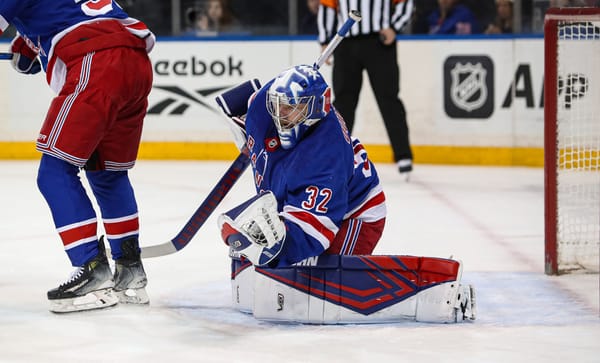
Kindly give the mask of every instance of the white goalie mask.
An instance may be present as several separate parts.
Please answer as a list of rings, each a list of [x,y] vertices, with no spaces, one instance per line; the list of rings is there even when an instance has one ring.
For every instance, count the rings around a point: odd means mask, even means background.
[[[321,74],[313,66],[301,65],[289,69],[281,73],[273,82],[269,88],[266,103],[267,109],[273,120],[278,132],[282,148],[289,149],[294,147],[309,128],[327,115],[331,108],[331,91]]]

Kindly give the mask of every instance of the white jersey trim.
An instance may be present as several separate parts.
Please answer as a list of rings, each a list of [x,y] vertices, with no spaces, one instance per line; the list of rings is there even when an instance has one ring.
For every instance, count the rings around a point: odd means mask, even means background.
[[[74,223],[57,228],[55,230],[59,233],[76,228],[94,223],[97,223],[97,218],[92,218],[90,219]]]
[[[383,219],[387,214],[387,209],[384,201],[383,202],[372,207],[364,211],[358,216],[354,218],[367,222],[373,222]],[[381,184],[379,184],[371,189],[368,194],[366,198],[356,207],[348,212],[344,215],[344,219],[348,219],[348,218],[359,210],[367,203],[383,191]]]
[[[291,206],[284,206],[281,216],[289,221],[298,225],[304,232],[318,241],[322,245],[325,250],[329,248],[331,242],[323,233],[319,232],[319,229],[326,229],[330,231],[334,237],[334,239],[339,229],[331,220],[331,219],[325,216],[317,216],[305,210]],[[321,228],[318,229],[313,225],[294,216],[292,213],[301,213],[309,215],[319,222]]]
[[[139,234],[139,230],[135,230],[126,233],[118,234],[108,234],[107,232],[106,236],[109,240],[112,239],[118,239],[126,237],[133,235],[137,235]]]
[[[70,243],[66,246],[65,247],[65,251],[67,251],[87,243],[96,242],[96,244],[98,240],[96,236],[93,236],[85,239],[81,239],[77,241]]]
[[[0,15],[0,35],[3,32],[8,28],[9,24],[6,20],[5,18]]]
[[[120,222],[132,220],[138,218],[138,213],[135,213],[133,214],[121,217],[113,218],[103,218],[103,222],[106,223],[118,223]]]

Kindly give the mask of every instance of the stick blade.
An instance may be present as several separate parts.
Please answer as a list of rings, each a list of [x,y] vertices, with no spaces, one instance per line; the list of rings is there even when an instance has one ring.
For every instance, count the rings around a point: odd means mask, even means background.
[[[172,241],[169,241],[164,243],[157,245],[142,247],[141,250],[141,258],[145,259],[148,258],[152,258],[172,254],[178,251]]]

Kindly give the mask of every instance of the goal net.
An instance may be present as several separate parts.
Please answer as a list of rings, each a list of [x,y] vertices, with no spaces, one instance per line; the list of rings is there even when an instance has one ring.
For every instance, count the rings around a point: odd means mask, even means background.
[[[547,274],[558,274],[578,271],[598,273],[600,260],[600,8],[554,8],[546,12],[544,30],[545,54],[545,114],[545,268]]]

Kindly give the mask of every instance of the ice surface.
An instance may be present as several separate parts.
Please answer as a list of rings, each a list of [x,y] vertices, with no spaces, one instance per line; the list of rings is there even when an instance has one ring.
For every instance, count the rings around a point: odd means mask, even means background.
[[[405,362],[600,362],[599,275],[544,276],[543,271],[543,170],[535,168],[498,168],[431,166],[417,164],[409,183],[402,180],[391,163],[377,165],[387,197],[389,214],[386,231],[375,252],[379,254],[407,254],[457,258],[464,262],[463,282],[474,284],[478,294],[478,319],[473,323],[444,325],[407,322],[398,324],[321,326],[264,323],[230,308],[229,262],[226,248],[219,237],[214,213],[187,248],[173,255],[145,260],[149,281],[147,290],[151,300],[150,307],[123,306],[101,311],[56,315],[49,312],[45,293],[67,277],[71,268],[50,220],[50,213],[36,187],[37,162],[0,162],[0,168],[0,362]],[[139,203],[142,246],[161,243],[173,238],[228,167],[228,162],[160,162],[140,161],[131,173]],[[225,211],[254,193],[248,171],[216,210]]]

